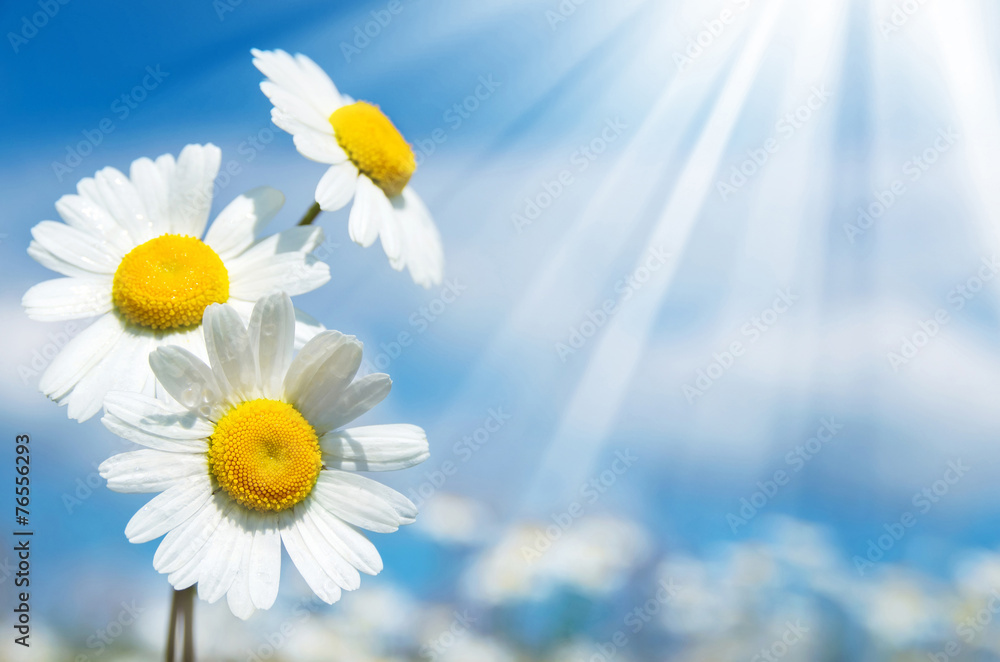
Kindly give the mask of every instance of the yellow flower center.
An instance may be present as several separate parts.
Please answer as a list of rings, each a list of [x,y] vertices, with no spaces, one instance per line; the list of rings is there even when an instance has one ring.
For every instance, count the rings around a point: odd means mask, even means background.
[[[155,329],[169,329],[199,324],[206,307],[213,303],[225,303],[229,298],[229,275],[221,259],[209,246],[191,236],[166,234],[141,244],[124,256],[113,277],[112,297],[115,306],[126,319],[133,323]]]
[[[305,499],[313,489],[322,466],[321,451],[315,430],[292,405],[264,398],[243,403],[228,412],[218,423],[209,441],[209,468],[221,487],[236,501],[246,507],[260,511],[280,511],[290,508]]]
[[[388,197],[394,197],[402,192],[416,168],[415,156],[410,146],[392,123],[377,106],[361,101],[340,107],[329,118],[340,147],[344,150],[353,164],[383,190]]]

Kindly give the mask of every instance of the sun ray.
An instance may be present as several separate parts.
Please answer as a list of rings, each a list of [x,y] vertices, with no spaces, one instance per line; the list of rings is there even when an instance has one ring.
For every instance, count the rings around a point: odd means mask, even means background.
[[[531,509],[557,506],[583,484],[610,431],[634,370],[642,355],[655,315],[669,288],[694,225],[711,190],[729,138],[747,100],[775,28],[784,0],[772,0],[765,8],[733,69],[667,204],[636,261],[633,272],[644,267],[649,256],[664,250],[669,256],[661,270],[609,323],[572,395],[524,502]]]
[[[925,8],[934,28],[933,32],[940,60],[946,76],[945,80],[952,102],[951,110],[956,119],[958,134],[963,137],[961,148],[965,155],[969,178],[978,198],[970,201],[977,205],[978,219],[984,223],[984,233],[994,248],[1000,246],[1000,189],[997,185],[996,159],[1000,149],[1000,104],[998,96],[996,67],[991,64],[995,61],[986,43],[984,31],[976,28],[984,14],[982,5],[975,0],[957,0],[946,4],[929,3]]]
[[[574,217],[547,258],[530,278],[530,284],[467,377],[465,386],[459,391],[465,393],[473,384],[493,381],[492,360],[506,351],[516,351],[541,313],[552,313],[552,297],[570,298],[569,306],[575,311],[594,299],[595,293],[605,286],[607,271],[625,246],[632,229],[622,222],[639,216],[662,184],[665,172],[673,160],[684,154],[683,133],[675,128],[696,123],[698,113],[717,85],[718,71],[709,71],[704,74],[675,77],[657,98],[632,134],[625,137],[625,146],[608,173],[589,196],[582,213]],[[455,420],[468,403],[452,402],[452,416],[442,416],[444,420]],[[569,271],[575,275],[567,288],[566,275]],[[623,197],[622,190],[628,190],[631,194]]]

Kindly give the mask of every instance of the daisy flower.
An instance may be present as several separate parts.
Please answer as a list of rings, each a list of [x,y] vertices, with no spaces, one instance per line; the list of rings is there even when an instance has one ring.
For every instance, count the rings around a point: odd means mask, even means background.
[[[301,54],[293,56],[282,50],[264,51],[253,49],[254,64],[268,79],[261,83],[261,89],[274,105],[271,116],[276,125],[293,135],[295,145],[302,156],[331,166],[317,184],[315,199],[323,211],[336,211],[355,199],[348,218],[349,238],[365,248],[379,238],[392,267],[398,271],[407,266],[414,281],[425,287],[441,283],[443,276],[443,252],[440,236],[427,208],[408,183],[416,168],[416,160],[412,148],[378,106],[341,95],[328,75],[311,59]]]
[[[134,160],[128,177],[114,168],[106,168],[79,182],[76,194],[61,197],[55,208],[65,222],[43,221],[34,227],[28,253],[42,265],[65,276],[36,284],[21,299],[28,316],[42,322],[98,317],[94,322],[66,345],[40,378],[40,391],[61,405],[68,405],[68,417],[84,421],[100,411],[105,396],[111,389],[155,394],[155,383],[146,358],[154,348],[168,344],[182,345],[202,357],[206,356],[200,325],[205,308],[212,303],[229,303],[247,320],[257,298],[279,290],[295,295],[311,291],[329,281],[329,267],[308,254],[324,239],[319,228],[297,227],[259,240],[256,236],[284,204],[283,194],[263,186],[241,195],[223,209],[205,233],[221,152],[215,145],[187,145],[176,160],[170,155]],[[300,312],[297,331],[301,345],[323,327]]]
[[[153,565],[178,591],[196,584],[200,598],[213,603],[226,594],[231,611],[242,619],[273,604],[278,590],[282,545],[315,595],[329,604],[360,585],[360,573],[377,574],[383,566],[377,550],[357,527],[385,534],[414,521],[417,508],[403,495],[355,471],[381,471],[408,468],[428,458],[428,445],[423,429],[405,424],[342,428],[386,398],[392,384],[387,374],[376,373],[354,380],[362,357],[362,343],[337,331],[323,331],[310,340],[293,359],[294,312],[288,295],[274,294],[257,302],[247,329],[232,306],[213,304],[206,309],[203,323],[209,366],[181,347],[161,347],[150,355],[152,370],[176,403],[133,393],[109,393],[103,422],[113,433],[147,448],[114,456],[99,467],[110,489],[121,492],[160,493],[134,515],[124,530],[131,543],[142,543],[165,535],[154,556]]]

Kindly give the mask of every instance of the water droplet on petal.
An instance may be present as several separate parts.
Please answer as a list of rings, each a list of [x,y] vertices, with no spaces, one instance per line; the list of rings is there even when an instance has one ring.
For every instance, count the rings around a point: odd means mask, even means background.
[[[195,407],[204,402],[204,394],[201,385],[197,384],[191,384],[182,391],[180,399],[180,403],[184,406],[190,409]]]

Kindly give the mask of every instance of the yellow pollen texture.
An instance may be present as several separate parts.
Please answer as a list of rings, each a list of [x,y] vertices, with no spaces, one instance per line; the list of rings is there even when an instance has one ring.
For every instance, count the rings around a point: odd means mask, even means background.
[[[208,457],[210,470],[220,485],[235,501],[248,508],[260,511],[280,511],[290,508],[307,497],[312,490],[322,466],[321,451],[315,431],[299,412],[289,404],[274,400],[259,399],[243,403],[228,412],[218,423],[209,441]]]
[[[206,244],[192,236],[165,234],[138,246],[125,255],[116,271],[113,279],[112,298],[116,307],[127,320],[135,324],[156,329],[170,329],[200,324],[205,307],[213,303],[225,303],[229,298],[229,276],[221,258]]]
[[[388,197],[394,197],[402,192],[416,168],[415,156],[410,146],[392,123],[376,105],[362,101],[338,108],[329,118],[339,144],[354,165],[384,191]]]

